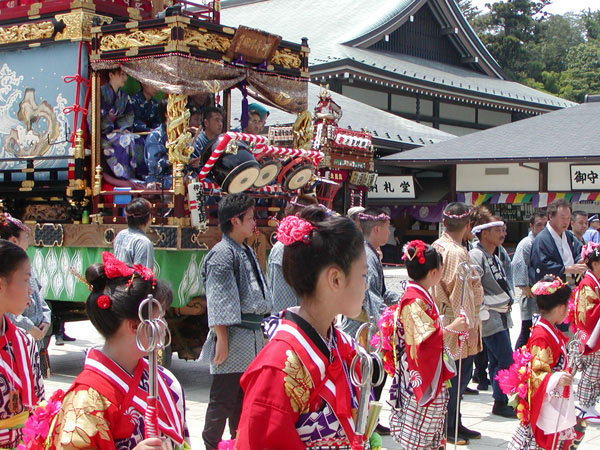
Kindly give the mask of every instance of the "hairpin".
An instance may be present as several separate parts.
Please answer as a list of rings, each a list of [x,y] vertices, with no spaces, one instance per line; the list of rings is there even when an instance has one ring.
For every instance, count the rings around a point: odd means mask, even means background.
[[[403,251],[402,260],[407,260],[412,261],[416,257],[419,263],[420,264],[424,264],[426,261],[424,253],[425,253],[427,246],[423,241],[419,240],[414,240],[407,243],[404,247]],[[409,250],[413,247],[414,251],[412,255],[409,254]]]
[[[69,269],[73,276],[74,276],[87,287],[90,292],[94,291],[93,290],[93,288],[91,284],[87,282],[87,280],[78,272],[73,268],[71,266]]]
[[[582,248],[581,255],[581,259],[585,260],[589,255],[594,254],[595,254],[597,257],[600,251],[600,244],[592,241],[590,241]]]

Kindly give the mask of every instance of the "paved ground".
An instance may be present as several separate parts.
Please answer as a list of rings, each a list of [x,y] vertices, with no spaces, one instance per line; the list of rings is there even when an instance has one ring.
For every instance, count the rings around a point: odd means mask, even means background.
[[[50,346],[50,356],[54,376],[45,381],[48,394],[59,388],[66,389],[82,368],[85,348],[101,344],[102,340],[88,321],[66,324],[67,334],[77,338],[77,342],[55,347],[53,339]],[[490,415],[493,402],[491,391],[482,392],[477,396],[467,396],[462,409],[464,425],[483,433],[482,439],[471,441],[470,445],[462,448],[475,449],[505,448],[517,424],[516,420],[505,419]],[[192,440],[192,448],[204,450],[201,437],[210,384],[210,378],[208,367],[198,362],[186,362],[173,357],[172,370],[185,388],[188,411],[187,418]],[[600,425],[590,425],[583,443],[579,448],[583,450],[590,450],[600,448]],[[389,287],[399,285],[399,279],[393,279],[400,272],[390,271]],[[387,436],[384,440],[384,448],[391,449],[400,448]],[[513,315],[515,323],[520,323],[519,312],[515,311]],[[515,327],[512,332],[514,341],[518,332]],[[384,420],[389,413],[389,408],[383,411]]]

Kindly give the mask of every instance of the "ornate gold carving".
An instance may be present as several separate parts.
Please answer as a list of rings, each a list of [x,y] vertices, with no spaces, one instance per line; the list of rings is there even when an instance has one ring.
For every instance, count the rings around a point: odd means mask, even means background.
[[[292,51],[288,49],[278,49],[275,54],[271,61],[272,64],[276,64],[281,66],[285,68],[299,68],[302,62],[301,58],[296,54],[292,53]]]
[[[313,387],[313,383],[309,373],[300,360],[296,353],[291,350],[286,350],[287,357],[283,371],[286,375],[284,381],[285,394],[289,397],[292,410],[296,413],[303,413],[308,411],[308,401],[310,396],[310,392]]]
[[[145,31],[137,30],[130,33],[120,33],[112,35],[106,35],[101,38],[100,45],[100,50],[103,51],[117,50],[118,49],[135,47],[150,46],[168,43],[171,35],[171,28],[165,28],[160,30],[153,30]]]
[[[298,113],[296,121],[293,126],[293,147],[297,148],[310,150],[314,133],[314,130],[311,113],[307,110]]]
[[[54,24],[50,21],[45,21],[43,22],[28,24],[16,25],[8,27],[0,27],[0,44],[4,44],[51,38],[54,31]]]
[[[183,174],[184,164],[178,162],[174,163],[173,174],[173,179],[174,195],[185,195],[185,188],[183,180]]]
[[[281,106],[285,106],[289,104],[292,100],[290,95],[282,91],[274,98],[274,100],[277,104]]]
[[[169,161],[173,164],[179,163],[184,164],[188,164],[193,148],[190,144],[193,135],[188,131],[190,113],[186,106],[187,104],[187,96],[180,94],[171,94],[168,99],[167,108],[167,146],[169,157]]]
[[[97,165],[95,171],[94,179],[93,194],[95,196],[99,196],[101,191],[102,175],[102,169],[100,165]]]
[[[231,140],[226,146],[224,153],[229,154],[237,155],[237,154],[239,147],[237,141],[233,140]]]
[[[205,33],[195,30],[187,29],[184,31],[183,44],[188,45],[193,45],[202,48],[214,50],[224,53],[228,50],[231,44],[231,40],[225,37],[211,33]]]
[[[61,21],[66,25],[63,31],[55,36],[55,40],[74,39],[74,40],[83,39],[87,40],[91,39],[91,33],[92,23],[95,17],[99,18],[101,25],[111,23],[113,19],[109,17],[78,10],[63,14],[56,15],[56,20]]]

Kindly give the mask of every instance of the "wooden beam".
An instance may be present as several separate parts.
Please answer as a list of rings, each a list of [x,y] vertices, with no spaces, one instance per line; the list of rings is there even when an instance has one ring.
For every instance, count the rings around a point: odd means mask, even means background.
[[[480,61],[479,60],[477,56],[467,56],[469,57],[465,57],[461,58],[461,63],[464,64],[476,64]]]
[[[441,35],[453,35],[458,34],[458,28],[456,27],[450,27],[446,28],[442,28],[441,31]]]

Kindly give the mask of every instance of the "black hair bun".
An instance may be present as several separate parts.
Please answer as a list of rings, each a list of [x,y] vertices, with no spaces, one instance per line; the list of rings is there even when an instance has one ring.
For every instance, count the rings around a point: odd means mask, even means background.
[[[87,268],[85,273],[85,277],[88,283],[92,286],[92,290],[95,292],[104,290],[107,280],[106,275],[104,271],[104,264],[97,263],[93,264]]]

